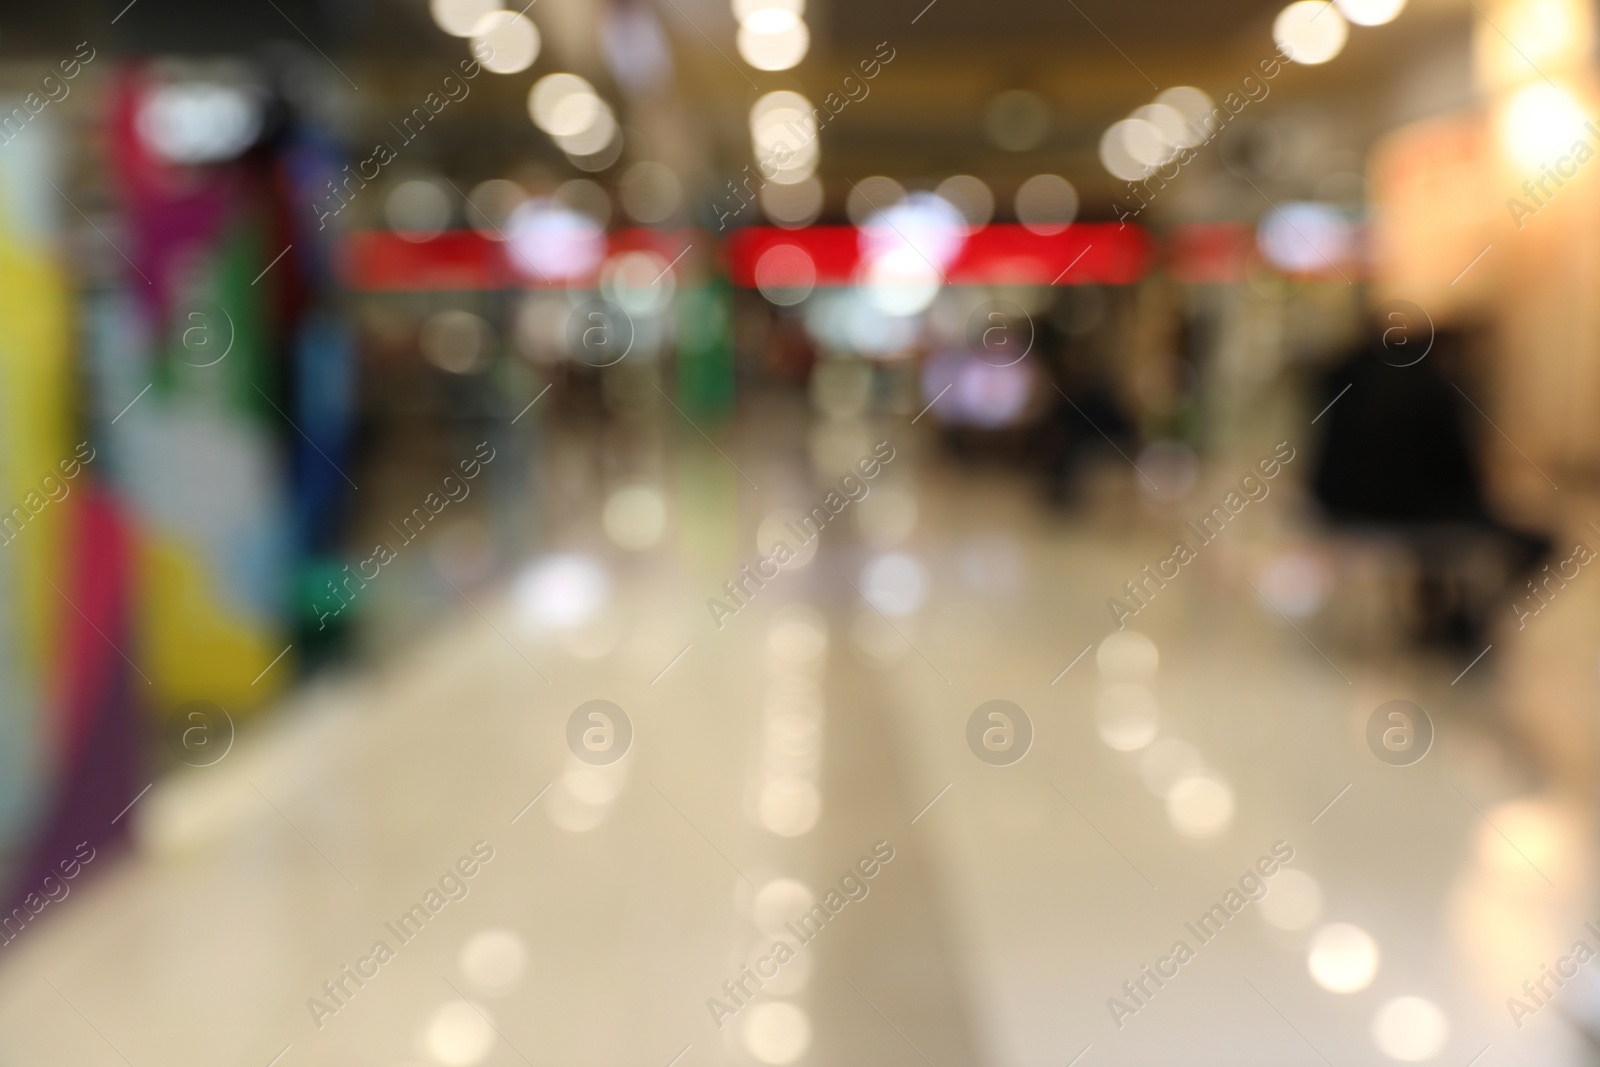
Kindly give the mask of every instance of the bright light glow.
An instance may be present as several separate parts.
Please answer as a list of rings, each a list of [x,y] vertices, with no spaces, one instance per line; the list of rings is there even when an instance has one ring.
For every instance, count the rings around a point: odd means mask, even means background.
[[[254,142],[261,129],[261,105],[251,92],[241,87],[214,83],[192,82],[162,86],[152,91],[141,101],[137,118],[137,129],[144,142],[158,155],[172,162],[187,164],[217,162],[236,157]]]
[[[891,316],[912,316],[925,310],[932,304],[940,289],[941,277],[933,265],[914,250],[902,247],[887,252],[869,262],[862,281],[868,301],[878,310]]]
[[[1518,164],[1531,170],[1553,162],[1580,139],[1587,117],[1578,101],[1567,91],[1541,81],[1533,83],[1515,94],[1506,106],[1501,123],[1502,137],[1509,152]]]
[[[1264,258],[1275,267],[1289,273],[1311,273],[1335,270],[1352,256],[1354,249],[1354,235],[1351,226],[1337,209],[1326,203],[1308,202],[1287,202],[1263,216],[1257,230],[1257,244]]]
[[[580,153],[569,149],[566,153],[567,161],[577,169],[592,173],[603,171],[615,164],[621,157],[625,144],[621,129],[612,118],[609,122],[610,135],[603,147],[592,153]],[[572,144],[580,144],[583,142],[574,140]],[[557,138],[558,146],[563,143]]]
[[[666,504],[660,493],[651,487],[642,485],[622,487],[607,499],[603,512],[603,526],[608,537],[618,546],[631,551],[640,551],[650,548],[660,540],[666,524]]]
[[[753,67],[765,71],[780,71],[792,68],[803,59],[809,49],[810,37],[806,23],[793,12],[779,7],[764,7],[754,11],[741,23],[736,39],[736,46],[742,58]]]
[[[1501,4],[1496,12],[1498,25],[1510,41],[1517,58],[1521,60],[1524,76],[1531,76],[1534,72],[1526,68],[1528,64],[1553,65],[1575,58],[1586,48],[1592,33],[1591,24],[1584,5],[1570,0],[1522,0],[1515,4]]]
[[[993,194],[988,185],[978,178],[970,175],[954,175],[941,182],[935,190],[936,195],[953,205],[964,217],[969,227],[976,229],[986,225],[993,216],[995,202]]]
[[[1132,118],[1150,123],[1165,143],[1174,148],[1191,146],[1199,141],[1195,129],[1185,114],[1172,105],[1158,102],[1138,108],[1132,114]]]
[[[1585,833],[1564,809],[1547,801],[1526,797],[1504,801],[1486,812],[1492,826],[1483,826],[1477,836],[1475,851],[1477,860],[1483,870],[1498,880],[1541,880],[1543,876],[1560,885],[1567,879],[1582,877],[1581,851]],[[1507,844],[1507,839],[1517,843],[1514,849]],[[1530,871],[1530,863],[1540,873]]]
[[[779,90],[762,95],[752,106],[749,118],[751,137],[758,149],[770,150],[782,142],[791,151],[797,151],[799,143],[814,141],[817,130],[812,105],[802,94],[787,90]]]
[[[1015,199],[1015,211],[1019,222],[1029,231],[1043,235],[1053,235],[1065,231],[1076,216],[1079,200],[1076,190],[1066,179],[1054,174],[1040,174],[1030,178],[1019,187]]]
[[[480,61],[483,68],[495,73],[510,74],[521,72],[532,65],[540,51],[541,39],[536,25],[523,14],[507,11],[495,11],[485,16],[476,26],[473,33],[474,55],[489,55]]]
[[[820,156],[816,122],[810,101],[799,93],[781,90],[765,94],[752,105],[749,120],[753,149],[761,175],[779,184],[792,184],[804,181],[813,174]]]
[[[1138,123],[1131,131],[1143,146],[1146,142],[1160,146],[1160,139],[1153,126],[1141,120],[1121,120],[1110,126],[1102,136],[1099,145],[1099,158],[1106,170],[1114,176],[1125,181],[1137,181],[1147,176],[1153,168],[1135,157],[1128,146],[1130,124]]]
[[[771,173],[770,181],[775,184],[799,184],[814,178],[820,159],[820,153],[815,141],[804,145],[784,162],[780,154],[776,153],[759,156],[763,161],[763,173]]]
[[[814,288],[817,274],[813,258],[802,248],[787,243],[771,247],[762,253],[753,269],[757,288],[768,301],[778,306],[792,306],[804,300]]]
[[[861,225],[859,239],[863,259],[869,261],[899,250],[910,250],[937,268],[945,268],[956,258],[965,242],[967,228],[965,219],[955,207],[934,194],[920,191],[910,194],[893,205],[871,215]]]
[[[1157,126],[1143,118],[1131,118],[1117,123],[1124,149],[1138,163],[1147,168],[1159,166],[1171,157],[1171,147]]]
[[[929,581],[927,570],[917,559],[905,553],[893,552],[876,557],[864,567],[860,579],[861,591],[870,604],[886,615],[893,617],[909,615],[921,607],[928,593]]]
[[[1405,1062],[1418,1062],[1431,1059],[1442,1050],[1449,1038],[1450,1030],[1448,1018],[1440,1008],[1427,999],[1415,996],[1399,996],[1386,1001],[1374,1016],[1371,1026],[1371,1035],[1379,1049],[1393,1059]]]
[[[1105,687],[1096,700],[1095,714],[1099,736],[1104,743],[1118,751],[1136,751],[1150,744],[1156,737],[1159,725],[1159,708],[1155,697],[1145,686],[1132,682],[1117,682]]]
[[[610,598],[611,586],[609,575],[599,563],[585,556],[573,555],[553,555],[540,560],[521,573],[513,583],[511,595],[514,606],[522,621],[531,628],[571,629],[582,625],[597,617]]]
[[[1374,26],[1386,24],[1392,21],[1399,15],[1406,5],[1407,0],[1335,0],[1336,5],[1343,16],[1351,23],[1363,26]]]
[[[590,124],[577,133],[552,135],[552,139],[570,156],[592,156],[603,152],[618,137],[619,128],[611,108],[603,101],[596,98],[597,107],[590,111],[585,108],[586,113],[592,116]]]
[[[1338,993],[1354,993],[1366,988],[1373,980],[1379,964],[1379,950],[1374,940],[1362,928],[1346,923],[1335,923],[1319,928],[1313,936],[1308,957],[1308,969],[1314,981],[1328,991]]]
[[[1109,681],[1144,681],[1154,677],[1159,666],[1159,652],[1154,642],[1141,633],[1129,629],[1110,633],[1103,639],[1096,653],[1096,665],[1102,676]]]
[[[1169,106],[1181,114],[1191,129],[1193,140],[1188,142],[1190,147],[1203,141],[1208,122],[1212,120],[1213,101],[1203,90],[1189,86],[1176,86],[1163,91],[1155,99],[1155,104]]]
[[[1488,8],[1483,18],[1476,19],[1473,64],[1474,81],[1487,92],[1508,91],[1533,82],[1563,83],[1583,69],[1594,49],[1595,31],[1594,5],[1578,0],[1502,0]]]
[[[458,957],[458,966],[468,980],[490,992],[506,992],[516,985],[525,971],[528,958],[527,950],[521,938],[513,931],[506,929],[487,929],[475,934],[463,947]]]
[[[581,133],[592,126],[604,105],[590,84],[580,76],[569,73],[553,73],[537,80],[529,92],[528,103],[529,113],[535,125],[551,136],[569,136]]]
[[[515,269],[532,277],[552,279],[571,279],[586,276],[598,267],[605,251],[604,231],[589,216],[571,210],[553,199],[540,198],[526,201],[513,211],[506,230],[512,253],[506,258]]]
[[[806,1012],[797,1006],[784,1001],[761,1001],[750,1005],[745,1011],[740,1035],[746,1050],[756,1059],[764,1064],[779,1065],[791,1063],[803,1056],[811,1043],[812,1035],[812,1024]]]
[[[1298,0],[1283,9],[1273,23],[1273,37],[1281,52],[1294,62],[1306,65],[1317,65],[1329,61],[1341,52],[1348,38],[1348,24],[1338,10],[1325,0]]]
[[[1174,784],[1167,798],[1167,814],[1169,821],[1179,833],[1192,839],[1202,840],[1219,836],[1231,826],[1235,811],[1234,791],[1227,782],[1210,772],[1200,772],[1181,779]]]
[[[765,9],[780,9],[789,12],[798,17],[803,16],[805,11],[805,0],[732,0],[732,9],[737,21],[742,24],[752,16]]]
[[[1309,874],[1294,868],[1284,867],[1273,877],[1268,894],[1258,903],[1263,920],[1273,927],[1288,931],[1304,929],[1319,919],[1322,911],[1322,893],[1319,883]]]
[[[434,1012],[425,1030],[424,1043],[429,1054],[439,1063],[449,1067],[468,1067],[483,1060],[492,1049],[496,1035],[482,1008],[464,1000],[454,1000],[443,1005]]]
[[[499,0],[430,0],[429,7],[432,17],[438,27],[448,34],[459,37],[471,37],[485,17],[501,8]]]

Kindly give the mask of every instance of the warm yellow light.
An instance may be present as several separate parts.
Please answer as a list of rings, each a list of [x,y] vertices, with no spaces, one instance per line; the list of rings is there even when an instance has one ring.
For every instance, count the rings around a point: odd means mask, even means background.
[[[778,71],[790,69],[803,59],[809,47],[810,35],[806,23],[792,11],[779,7],[767,7],[753,11],[742,21],[736,37],[736,46],[742,58],[753,67],[766,71]]]
[[[1362,928],[1346,923],[1335,923],[1320,928],[1313,937],[1308,955],[1308,970],[1316,983],[1330,992],[1345,994],[1358,992],[1370,985],[1377,971],[1380,955],[1376,942]]]
[[[1318,65],[1333,59],[1344,47],[1348,37],[1348,22],[1333,5],[1322,0],[1296,0],[1281,11],[1273,23],[1273,40],[1291,61],[1307,65]]]
[[[1502,0],[1481,13],[1475,24],[1475,79],[1482,89],[1500,89],[1557,76],[1582,63],[1594,47],[1593,13],[1583,0]]]
[[[1363,26],[1376,26],[1386,24],[1396,18],[1405,6],[1407,0],[1334,0],[1340,11],[1349,22]]]
[[[1507,151],[1519,166],[1532,170],[1551,163],[1571,149],[1575,142],[1591,140],[1584,128],[1588,118],[1579,102],[1567,91],[1541,81],[1530,85],[1517,92],[1506,105],[1500,123],[1502,140]]]

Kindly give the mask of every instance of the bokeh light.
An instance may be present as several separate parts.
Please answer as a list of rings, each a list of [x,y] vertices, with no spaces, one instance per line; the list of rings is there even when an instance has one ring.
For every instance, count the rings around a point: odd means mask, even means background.
[[[957,174],[941,181],[935,191],[936,195],[952,205],[959,211],[970,227],[977,228],[987,225],[993,216],[995,205],[993,192],[985,182],[973,175]]]
[[[805,22],[793,12],[781,7],[762,7],[751,12],[741,23],[736,38],[736,46],[741,57],[752,66],[762,71],[782,71],[794,67],[805,57],[810,45],[810,34]]]
[[[1293,931],[1307,928],[1319,920],[1322,914],[1323,894],[1319,883],[1310,875],[1296,868],[1284,867],[1272,877],[1268,894],[1258,904],[1264,922],[1280,930]]]
[[[815,222],[821,214],[824,206],[824,190],[821,182],[813,175],[792,183],[772,182],[762,186],[758,194],[762,210],[771,222],[783,228],[794,229],[802,228]]]
[[[390,227],[400,236],[408,241],[419,242],[431,240],[439,235],[449,223],[451,208],[448,196],[438,183],[429,180],[415,179],[402,182],[393,188],[385,200],[385,214]]]
[[[1379,953],[1377,944],[1364,929],[1349,923],[1336,923],[1321,927],[1313,934],[1307,961],[1309,973],[1317,984],[1330,992],[1346,994],[1360,991],[1370,985],[1378,969]]]
[[[484,69],[501,74],[512,74],[520,72],[532,66],[540,51],[541,41],[536,25],[522,13],[508,11],[496,11],[485,16],[475,27],[472,34],[475,55],[482,57],[480,61]]]
[[[1296,0],[1281,11],[1273,23],[1273,40],[1292,62],[1308,65],[1322,64],[1336,57],[1343,49],[1348,37],[1348,23],[1329,0]]]
[[[445,1067],[469,1067],[484,1060],[492,1049],[497,1037],[483,1007],[463,1000],[453,1000],[439,1007],[431,1016],[424,1032],[424,1044],[430,1056]]]
[[[607,537],[619,547],[632,551],[642,551],[658,544],[665,530],[667,514],[665,501],[659,491],[647,485],[633,485],[619,488],[607,498],[603,512],[603,524]]]
[[[463,38],[472,36],[485,18],[502,7],[498,0],[429,0],[429,11],[436,25],[447,34]]]
[[[1159,726],[1159,706],[1154,694],[1144,686],[1133,682],[1118,682],[1105,686],[1095,703],[1095,716],[1101,741],[1117,751],[1135,751],[1143,748],[1155,739]]]
[[[1015,199],[1015,211],[1018,221],[1031,232],[1046,235],[1053,235],[1064,231],[1076,216],[1079,202],[1078,194],[1070,182],[1058,175],[1040,174],[1029,178],[1018,189]]]
[[[812,1038],[812,1026],[809,1015],[800,1007],[785,1001],[758,1001],[745,1010],[740,1027],[740,1037],[746,1051],[759,1062],[772,1065],[790,1064],[801,1058],[810,1046]]]
[[[1363,26],[1375,26],[1387,24],[1395,19],[1405,8],[1407,0],[1333,0],[1341,13],[1350,23]]]
[[[803,249],[795,245],[779,244],[765,250],[755,264],[754,276],[757,288],[768,301],[779,306],[794,306],[809,296],[816,283],[816,267],[810,255]]]
[[[1588,118],[1579,102],[1569,91],[1541,81],[1518,90],[1507,103],[1501,123],[1502,137],[1514,160],[1530,171],[1553,163],[1584,134],[1584,125]]]
[[[1235,812],[1234,792],[1230,784],[1215,773],[1201,771],[1181,778],[1173,784],[1167,796],[1166,810],[1169,821],[1181,835],[1196,840],[1206,840],[1220,836],[1231,827]]]
[[[504,993],[515,987],[525,972],[528,960],[528,951],[522,938],[509,929],[487,929],[473,935],[462,948],[458,957],[458,966],[467,980],[489,993]]]
[[[586,556],[568,554],[549,556],[534,563],[517,576],[511,589],[514,606],[523,622],[532,628],[570,629],[592,621],[610,601],[611,579],[602,565]]]
[[[1398,996],[1385,1001],[1373,1017],[1371,1028],[1372,1040],[1385,1055],[1403,1062],[1420,1062],[1432,1059],[1443,1049],[1449,1039],[1450,1029],[1448,1018],[1442,1010],[1430,1000],[1415,996]]]

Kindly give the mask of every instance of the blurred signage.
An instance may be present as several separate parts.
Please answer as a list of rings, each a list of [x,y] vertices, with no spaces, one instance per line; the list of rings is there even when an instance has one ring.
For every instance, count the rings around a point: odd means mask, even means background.
[[[1154,261],[1154,245],[1146,229],[1107,223],[1074,225],[1057,234],[1038,234],[1018,225],[991,225],[971,232],[943,274],[946,284],[1130,284],[1146,276]],[[815,226],[793,231],[766,227],[749,227],[735,232],[728,241],[731,274],[736,285],[751,287],[755,284],[755,264],[767,250],[785,244],[804,251],[816,266],[817,285],[853,285],[862,269],[859,230],[849,226]]]
[[[348,236],[341,259],[345,284],[359,291],[447,291],[553,287],[566,288],[570,283],[596,285],[596,278],[541,277],[536,264],[514,262],[517,251],[510,243],[493,240],[473,230],[451,230],[425,241],[409,240],[391,231],[355,231]],[[713,240],[702,231],[631,228],[608,234],[605,261],[620,253],[645,250],[657,252],[670,262],[695,245],[709,248]]]
[[[1143,278],[1155,263],[1155,245],[1145,229],[1108,223],[1072,225],[1059,234],[1041,235],[1018,225],[989,225],[970,234],[943,276],[947,284],[1130,284]],[[343,255],[345,281],[354,289],[368,291],[438,291],[541,287],[546,283],[512,261],[515,249],[472,230],[455,230],[418,243],[387,231],[357,231],[348,236]],[[759,227],[742,228],[727,240],[728,269],[736,286],[755,287],[756,264],[765,252],[785,244],[804,252],[816,269],[815,285],[848,285],[858,281],[863,265],[858,229],[848,226],[814,226],[799,230]],[[633,228],[607,234],[607,259],[624,251],[651,250],[672,261],[694,244],[710,249],[715,241],[706,231]],[[548,285],[566,287],[568,279],[553,279]]]

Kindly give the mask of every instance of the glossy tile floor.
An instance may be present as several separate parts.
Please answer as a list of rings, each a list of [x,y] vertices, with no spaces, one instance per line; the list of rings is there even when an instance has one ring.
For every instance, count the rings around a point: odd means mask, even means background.
[[[954,464],[908,419],[819,424],[783,411],[720,439],[721,456],[681,422],[499,442],[514,461],[497,496],[374,586],[362,667],[324,675],[214,765],[162,778],[132,809],[137,846],[7,949],[0,967],[0,1065],[669,1065],[673,1064],[1343,1065],[1422,1061],[1454,1067],[1597,1062],[1583,1021],[1600,1017],[1600,987],[1573,944],[1598,947],[1591,818],[1600,582],[1580,580],[1525,630],[1503,626],[1482,659],[1410,652],[1390,616],[1380,551],[1316,538],[1295,517],[1307,438],[1263,501],[1251,503],[1119,632],[1105,602],[1169,556],[1181,523],[1204,514],[1282,438],[1237,443],[1208,460],[1193,492],[1155,507],[1125,464],[1097,471],[1076,514],[1050,512],[1033,484],[990,467]],[[894,450],[854,502],[847,483],[830,526],[735,613],[723,585],[757,562],[881,440]],[[1396,767],[1368,749],[1368,718],[1391,699],[1427,708],[1435,734],[1424,759]],[[484,547],[507,528],[533,543],[525,557]],[[628,483],[664,488],[617,498]]]

